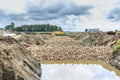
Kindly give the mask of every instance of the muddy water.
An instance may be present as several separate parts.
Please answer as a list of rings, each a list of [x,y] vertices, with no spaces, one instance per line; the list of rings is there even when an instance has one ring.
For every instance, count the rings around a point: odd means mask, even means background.
[[[42,79],[40,80],[120,80],[120,71],[115,68],[111,66],[106,62],[89,61],[61,61],[57,62],[53,61],[49,62],[45,61],[46,62],[42,62],[45,64],[42,64]]]

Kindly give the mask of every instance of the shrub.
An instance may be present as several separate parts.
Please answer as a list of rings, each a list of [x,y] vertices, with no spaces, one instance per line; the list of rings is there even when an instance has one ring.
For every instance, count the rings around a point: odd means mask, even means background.
[[[113,49],[113,52],[118,51],[116,50],[120,49],[120,39],[119,39],[112,49]]]

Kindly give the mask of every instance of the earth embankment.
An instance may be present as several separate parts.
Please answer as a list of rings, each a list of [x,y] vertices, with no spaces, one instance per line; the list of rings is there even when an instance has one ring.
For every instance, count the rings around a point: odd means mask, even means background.
[[[40,80],[41,73],[40,64],[33,56],[29,50],[28,52],[27,48],[26,50],[24,46],[22,46],[20,42],[10,37],[4,37],[0,36],[0,68],[1,66],[0,71],[0,78],[3,78],[0,80]]]

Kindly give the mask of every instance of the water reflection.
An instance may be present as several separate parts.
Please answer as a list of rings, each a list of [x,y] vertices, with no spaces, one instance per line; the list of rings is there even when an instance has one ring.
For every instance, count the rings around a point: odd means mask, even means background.
[[[91,65],[76,64],[42,64],[42,79],[40,80],[120,80],[120,77],[116,76],[116,75],[112,70],[112,72],[103,68],[101,65],[97,65],[93,64],[95,65],[89,64]]]

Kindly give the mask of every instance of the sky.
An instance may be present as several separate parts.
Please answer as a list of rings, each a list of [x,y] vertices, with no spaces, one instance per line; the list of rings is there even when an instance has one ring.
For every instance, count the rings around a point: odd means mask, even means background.
[[[41,65],[42,69],[42,75],[41,80],[120,80],[120,77],[116,76],[116,75],[115,73],[105,69],[101,66],[99,65],[94,65],[96,64],[92,65],[92,64],[87,65],[79,64],[80,65],[76,64],[72,65],[74,64],[52,64],[46,65],[48,64],[43,64]]]
[[[87,28],[99,28],[100,30],[107,31],[116,30],[116,29],[120,30],[120,0],[0,0],[0,27],[5,27],[5,25],[9,25],[12,21],[13,22],[18,26],[25,24],[50,24],[60,26],[65,31],[83,31]]]

